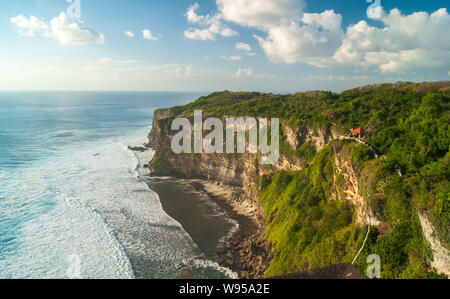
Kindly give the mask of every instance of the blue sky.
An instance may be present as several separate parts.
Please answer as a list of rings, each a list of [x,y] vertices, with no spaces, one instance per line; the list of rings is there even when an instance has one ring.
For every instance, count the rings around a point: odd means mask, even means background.
[[[77,0],[81,5],[80,15],[72,15],[67,10],[71,4],[63,0],[19,0],[0,2],[0,90],[236,90],[257,90],[275,92],[291,92],[314,89],[322,89],[338,91],[361,85],[383,82],[448,80],[450,76],[450,18],[447,7],[449,1],[396,1],[382,0],[372,5],[364,0],[321,1],[303,0],[238,0],[196,1],[184,0],[162,1]]]

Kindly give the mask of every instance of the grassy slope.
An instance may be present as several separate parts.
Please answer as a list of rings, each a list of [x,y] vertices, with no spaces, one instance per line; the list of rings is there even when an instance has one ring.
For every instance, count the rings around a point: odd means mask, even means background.
[[[383,278],[411,278],[432,277],[426,262],[431,256],[422,233],[417,211],[425,210],[436,227],[443,245],[450,249],[450,151],[450,92],[448,86],[441,90],[432,84],[414,85],[400,85],[393,89],[391,85],[361,88],[337,94],[329,92],[317,92],[288,95],[220,92],[202,98],[191,104],[173,109],[180,115],[191,115],[194,109],[199,109],[212,116],[246,116],[279,117],[286,126],[307,125],[314,128],[338,127],[343,133],[360,125],[370,132],[366,141],[386,158],[375,160],[372,154],[364,146],[353,143],[331,144],[317,154],[306,145],[291,155],[308,155],[309,167],[301,171],[278,173],[271,177],[262,177],[261,199],[265,205],[268,224],[267,238],[275,244],[275,256],[268,271],[268,275],[276,275],[344,261],[351,261],[361,245],[367,230],[354,225],[354,211],[346,203],[333,201],[330,197],[333,186],[339,185],[339,177],[334,181],[334,146],[341,146],[342,150],[358,169],[365,199],[381,219],[389,224],[390,229],[382,234],[375,230],[371,233],[368,244],[357,262],[361,270],[367,267],[366,258],[369,254],[378,253],[382,259]]]

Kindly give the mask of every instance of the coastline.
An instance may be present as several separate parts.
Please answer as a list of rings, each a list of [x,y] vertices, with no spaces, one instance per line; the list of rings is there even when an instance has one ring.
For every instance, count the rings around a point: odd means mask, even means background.
[[[178,155],[179,161],[170,155],[170,137],[163,134],[167,119],[172,115],[171,109],[161,109],[155,111],[152,128],[148,136],[148,141],[144,146],[154,151],[155,155],[148,165],[150,172],[150,177],[157,178],[173,177],[188,182],[199,192],[206,195],[209,201],[213,202],[220,207],[233,219],[239,223],[239,227],[236,232],[229,235],[225,246],[219,250],[220,259],[219,264],[227,267],[238,273],[240,278],[251,279],[264,278],[272,258],[272,247],[265,238],[266,231],[265,210],[258,200],[258,188],[255,183],[255,178],[243,169],[256,170],[258,166],[254,165],[254,158],[251,154],[244,156],[243,160],[212,156],[206,157],[206,161],[193,161],[188,156]],[[185,216],[182,212],[178,219],[174,214],[170,215],[178,221]],[[189,235],[199,234],[191,229]],[[210,165],[218,164],[223,166],[215,168]],[[190,213],[186,210],[182,211]]]
[[[166,212],[177,221],[181,223],[186,223],[186,212],[181,214],[174,211],[172,207],[168,206],[167,194],[155,187],[155,182],[159,182],[170,181],[173,189],[179,188],[178,186],[186,184],[195,191],[198,201],[206,200],[221,210],[220,215],[221,221],[226,221],[230,218],[236,225],[231,226],[226,235],[217,240],[214,250],[206,249],[206,253],[211,257],[222,267],[228,268],[239,275],[240,279],[252,279],[263,278],[269,264],[271,249],[269,245],[264,239],[265,230],[262,222],[255,210],[249,207],[245,210],[232,202],[239,188],[222,185],[216,182],[199,179],[186,179],[178,177],[160,177],[150,175],[150,186],[154,192],[158,192],[162,204]],[[206,236],[199,236],[199,231],[188,224],[183,226],[187,232],[198,244],[204,251],[205,248],[203,240]],[[190,206],[185,203],[182,208],[187,208]],[[172,201],[179,201],[179,198],[172,198]],[[203,213],[211,213],[211,211],[203,211]],[[191,193],[186,190],[186,194]],[[211,215],[201,215],[207,217]]]
[[[252,279],[263,278],[269,265],[271,248],[267,241],[264,240],[265,230],[263,223],[258,214],[253,207],[248,207],[244,209],[233,200],[240,188],[236,188],[229,186],[225,186],[217,182],[207,180],[195,179],[190,179],[189,181],[196,190],[205,194],[222,209],[224,210],[229,217],[237,221],[239,225],[236,231],[231,231],[219,251],[220,257],[219,263],[237,272],[241,279]]]

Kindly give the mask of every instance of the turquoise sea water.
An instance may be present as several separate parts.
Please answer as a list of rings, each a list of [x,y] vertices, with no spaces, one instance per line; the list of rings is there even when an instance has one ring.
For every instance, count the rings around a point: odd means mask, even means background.
[[[138,271],[145,278],[174,278],[187,268],[193,268],[206,277],[233,277],[233,273],[204,257],[196,245],[180,224],[165,213],[157,195],[139,177],[141,157],[126,147],[143,144],[150,129],[153,113],[156,108],[185,104],[199,97],[202,93],[176,93],[38,92],[34,93],[0,92],[0,278],[135,278]]]

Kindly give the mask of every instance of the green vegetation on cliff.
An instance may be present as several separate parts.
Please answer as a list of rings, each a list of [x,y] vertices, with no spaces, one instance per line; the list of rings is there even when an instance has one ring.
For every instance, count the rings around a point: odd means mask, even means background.
[[[271,178],[263,177],[263,190],[261,195],[266,211],[267,223],[267,238],[275,246],[275,256],[267,272],[268,276],[273,276],[297,271],[301,269],[310,269],[342,262],[351,262],[361,246],[365,236],[364,229],[355,225],[353,219],[354,215],[352,206],[344,201],[329,200],[334,190],[334,175],[335,171],[333,147],[330,145],[316,155],[309,168],[295,172],[281,172],[276,174]]]
[[[361,175],[359,183],[363,188],[364,197],[380,219],[389,226],[387,231],[372,230],[365,248],[356,263],[363,272],[367,267],[367,257],[372,254],[378,254],[382,260],[382,278],[433,278],[438,276],[430,271],[427,261],[431,259],[431,253],[422,232],[417,212],[418,208],[414,203],[413,195],[407,186],[399,176],[386,170],[384,160],[375,161],[368,152],[368,147],[356,143],[336,141],[318,153],[308,168],[295,172],[280,172],[271,177],[264,176],[261,183],[262,187],[261,199],[266,209],[267,227],[267,238],[274,244],[275,254],[267,273],[271,276],[343,262],[352,262],[362,245],[368,229],[355,224],[354,206],[345,201],[336,201],[334,192],[340,192],[343,178],[339,175],[335,176],[334,151],[339,150],[342,158],[350,161]],[[437,216],[442,221],[448,221],[448,216]],[[448,186],[448,179],[441,184]],[[448,213],[448,207],[443,209]]]
[[[437,277],[429,265],[433,257],[421,228],[418,212],[424,212],[433,224],[443,246],[450,249],[450,82],[420,84],[398,83],[364,87],[337,94],[329,92],[314,92],[285,95],[221,92],[212,94],[186,106],[174,108],[177,115],[191,115],[194,110],[203,110],[205,115],[217,117],[227,116],[280,117],[283,125],[295,128],[306,126],[313,129],[334,130],[346,135],[352,128],[363,127],[366,132],[365,142],[373,148],[378,156],[369,147],[350,140],[333,140],[319,152],[307,141],[294,150],[285,141],[281,140],[281,154],[304,160],[302,170],[294,172],[275,172],[261,178],[260,200],[264,204],[267,223],[267,239],[274,244],[274,257],[266,275],[278,275],[341,262],[351,262],[359,250],[366,236],[367,228],[357,224],[355,207],[343,199],[342,188],[347,169],[336,170],[336,155],[350,164],[357,175],[360,194],[382,224],[372,229],[366,245],[357,262],[361,270],[367,269],[367,255],[378,254],[382,258],[382,278],[424,278]]]

